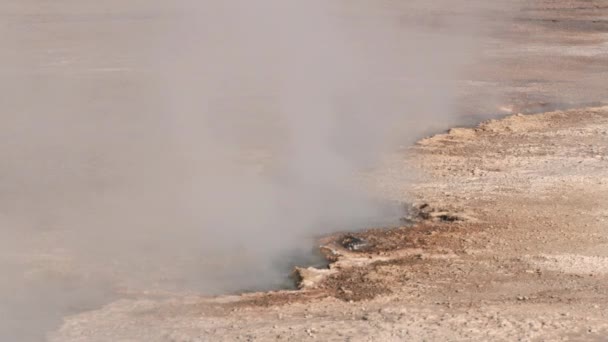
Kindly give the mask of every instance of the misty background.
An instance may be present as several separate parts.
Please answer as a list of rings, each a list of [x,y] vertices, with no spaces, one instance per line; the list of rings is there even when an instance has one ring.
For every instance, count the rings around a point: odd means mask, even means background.
[[[229,0],[181,1],[3,1],[0,31],[0,120],[0,275],[0,340],[39,340],[67,314],[92,309],[126,293],[150,290],[216,294],[283,287],[293,262],[308,262],[316,237],[328,233],[396,222],[402,206],[376,197],[354,181],[356,175],[374,169],[384,154],[462,120],[456,112],[459,80],[467,79],[488,38],[510,20],[510,6],[463,0],[409,1]],[[498,92],[483,101],[495,109],[500,97]]]

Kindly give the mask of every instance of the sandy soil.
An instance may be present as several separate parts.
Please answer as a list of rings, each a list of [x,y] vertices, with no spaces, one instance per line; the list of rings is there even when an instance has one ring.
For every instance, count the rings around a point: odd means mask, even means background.
[[[356,252],[340,247],[341,235],[329,238],[324,247],[335,259],[329,270],[310,270],[302,272],[306,285],[302,291],[262,293],[231,297],[170,296],[162,299],[121,300],[98,310],[71,317],[55,335],[55,341],[265,341],[273,340],[374,341],[435,340],[603,340],[608,333],[608,237],[606,229],[608,190],[608,150],[608,106],[527,116],[516,115],[500,120],[486,122],[475,128],[460,128],[426,139],[387,162],[387,167],[372,177],[381,189],[388,189],[390,195],[418,198],[417,210],[412,211],[413,226],[384,230],[372,230],[354,235],[367,241],[369,245]],[[413,184],[402,184],[393,176],[413,164],[423,175]]]

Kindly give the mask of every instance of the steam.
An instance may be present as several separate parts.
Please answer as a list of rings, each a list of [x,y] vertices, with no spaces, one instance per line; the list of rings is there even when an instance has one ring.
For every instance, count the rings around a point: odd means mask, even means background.
[[[0,56],[3,80],[0,85],[3,102],[0,152],[2,156],[1,177],[2,276],[10,280],[1,287],[3,296],[18,288],[21,296],[2,298],[1,336],[13,336],[32,331],[22,324],[27,321],[49,330],[58,318],[50,313],[93,308],[114,295],[117,288],[175,290],[211,294],[279,286],[285,280],[286,260],[309,254],[316,236],[340,230],[353,230],[397,218],[399,205],[382,202],[354,181],[356,175],[376,166],[383,153],[411,142],[438,126],[449,126],[455,93],[455,81],[474,56],[480,37],[476,32],[479,11],[487,10],[470,1],[374,2],[362,1],[280,0],[180,1],[173,3],[127,3],[53,3],[44,8],[23,4],[10,7],[26,21],[46,13],[46,19],[28,24],[20,21],[4,25],[1,37],[9,48]],[[438,10],[448,5],[461,10],[443,14]],[[28,300],[46,298],[40,304]],[[23,311],[17,318],[15,308]]]
[[[265,0],[261,2],[231,1],[201,4],[194,2],[185,4],[189,11],[180,13],[179,25],[166,36],[162,52],[150,60],[152,73],[159,75],[165,102],[167,131],[164,138],[169,146],[167,153],[154,156],[154,161],[175,167],[165,172],[174,179],[146,179],[144,187],[168,186],[173,195],[164,211],[176,216],[168,221],[180,223],[173,228],[189,237],[175,242],[183,250],[208,252],[212,248],[218,248],[210,256],[225,253],[233,258],[243,254],[243,261],[230,264],[221,272],[189,271],[202,277],[204,286],[219,292],[249,284],[257,287],[282,278],[273,262],[302,248],[311,249],[310,240],[318,234],[361,227],[387,215],[386,210],[396,219],[395,210],[379,204],[353,183],[353,175],[374,165],[382,154],[399,143],[410,142],[428,128],[429,122],[449,118],[453,97],[453,80],[464,63],[469,61],[474,41],[466,27],[458,24],[459,19],[446,20],[445,25],[466,28],[455,34],[431,27],[400,28],[400,18],[385,9],[361,2],[346,5],[338,2]],[[227,284],[223,276],[225,271],[232,277],[243,274]],[[160,229],[159,243],[166,241],[165,231]]]

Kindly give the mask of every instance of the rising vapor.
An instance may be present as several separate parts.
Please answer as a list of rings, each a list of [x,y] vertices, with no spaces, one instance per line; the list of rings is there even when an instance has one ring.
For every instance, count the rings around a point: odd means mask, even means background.
[[[480,40],[481,12],[490,10],[470,1],[378,1],[219,0],[162,2],[122,1],[55,1],[51,3],[31,0],[4,5],[8,18],[0,33],[5,48],[0,57],[2,109],[0,130],[2,163],[0,170],[2,249],[3,294],[2,302],[0,338],[37,339],[66,313],[92,308],[116,296],[117,288],[175,290],[211,294],[278,287],[285,282],[288,265],[309,255],[317,236],[339,230],[352,230],[396,218],[398,204],[386,204],[354,181],[356,175],[375,167],[382,155],[454,120],[451,115],[455,94],[455,82],[475,56]]]

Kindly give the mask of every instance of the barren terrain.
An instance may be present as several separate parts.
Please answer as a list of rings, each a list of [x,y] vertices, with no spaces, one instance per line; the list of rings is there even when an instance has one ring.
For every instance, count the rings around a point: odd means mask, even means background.
[[[608,182],[606,146],[608,142],[608,107],[600,107],[526,116],[516,115],[500,120],[486,122],[475,128],[460,128],[426,139],[387,162],[387,168],[371,177],[394,196],[410,195],[418,199],[417,210],[412,211],[413,226],[351,234],[369,243],[358,250],[343,248],[340,235],[327,239],[324,248],[334,261],[329,270],[302,270],[304,290],[208,298],[191,295],[170,295],[164,298],[117,301],[99,310],[69,318],[55,336],[56,341],[269,341],[273,340],[372,341],[439,340],[602,340],[608,333],[607,281],[608,273],[608,237],[606,233]],[[401,184],[393,177],[407,166],[415,165],[425,176],[413,183]]]
[[[339,233],[321,238],[319,249],[331,263],[328,269],[302,268],[293,273],[301,290],[260,292],[210,297],[196,292],[160,291],[158,284],[170,283],[171,278],[151,281],[150,288],[125,287],[119,271],[110,278],[99,279],[100,270],[84,268],[61,247],[62,234],[37,228],[6,236],[7,246],[24,241],[26,248],[18,253],[1,252],[0,257],[12,267],[2,271],[23,281],[23,285],[1,284],[0,291],[16,293],[0,306],[0,319],[17,322],[1,335],[36,341],[47,335],[51,341],[328,341],[539,340],[604,341],[608,333],[608,110],[608,7],[604,1],[565,0],[561,1],[534,0],[516,12],[508,31],[492,32],[481,48],[480,61],[470,66],[472,78],[458,80],[457,116],[445,122],[433,122],[418,130],[421,140],[385,157],[383,166],[361,176],[362,182],[383,199],[402,202],[409,209],[401,227],[372,227],[365,231]],[[5,107],[44,112],[46,106],[28,99],[38,91],[58,95],[50,103],[57,106],[75,95],[83,99],[70,118],[86,124],[86,132],[119,130],[117,145],[154,144],[154,139],[132,143],[131,135],[138,130],[136,112],[154,112],[157,103],[148,100],[150,69],[140,64],[145,52],[126,49],[165,20],[160,9],[142,10],[138,1],[110,1],[101,9],[96,5],[76,6],[70,1],[58,1],[41,6],[39,1],[32,0],[2,4],[3,38],[9,37],[12,48],[1,55],[0,75],[11,81],[0,85]],[[7,188],[0,200],[7,212],[18,210],[21,203],[10,196],[18,184]],[[32,310],[32,301],[52,307],[53,314]],[[386,10],[402,13],[398,2],[387,1]],[[22,161],[5,146],[3,159]],[[62,125],[44,116],[40,126]],[[17,110],[8,125],[22,122]],[[441,132],[452,126],[464,126],[424,138],[425,134]],[[14,164],[28,170],[32,165]],[[52,189],[51,198],[62,189]]]

